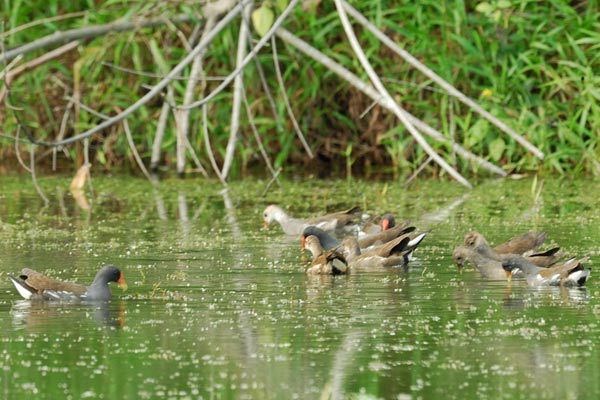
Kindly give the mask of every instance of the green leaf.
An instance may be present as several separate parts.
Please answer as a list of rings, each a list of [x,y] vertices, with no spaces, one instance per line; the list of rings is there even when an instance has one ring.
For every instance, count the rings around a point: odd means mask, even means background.
[[[154,38],[150,38],[149,43],[150,50],[155,62],[158,66],[161,72],[166,73],[170,70],[169,66],[163,55],[160,47],[157,42]]]
[[[494,9],[494,8],[490,3],[486,2],[482,2],[477,5],[475,9],[479,12],[481,13],[488,14],[495,10]]]
[[[467,143],[469,147],[470,147],[479,142],[483,141],[489,130],[489,124],[487,120],[481,118],[470,128],[467,139]]]
[[[504,9],[509,8],[512,6],[511,1],[507,0],[501,0],[496,3],[497,8],[499,8]]]
[[[494,22],[498,23],[500,20],[502,16],[502,11],[498,9],[492,14]]]
[[[274,19],[274,14],[272,10],[268,7],[263,4],[262,6],[253,11],[252,15],[252,19],[253,25],[258,34],[262,37],[266,34],[271,27],[273,23]]]
[[[288,0],[276,0],[275,2],[276,8],[280,13],[284,11],[286,8],[288,4]]]
[[[498,137],[490,143],[489,147],[490,155],[494,161],[498,161],[500,160],[505,149],[505,144],[502,138]]]

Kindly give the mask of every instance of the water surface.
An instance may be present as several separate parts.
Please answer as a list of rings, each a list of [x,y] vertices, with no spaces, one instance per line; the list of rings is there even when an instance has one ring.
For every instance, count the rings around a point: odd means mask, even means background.
[[[0,182],[0,393],[1,398],[170,398],[174,399],[219,398],[359,398],[364,399],[457,398],[599,398],[600,392],[599,325],[598,245],[600,213],[597,208],[598,183],[546,179],[542,188],[531,179],[490,181],[469,192],[453,183],[429,181],[404,189],[397,182],[327,181],[285,182],[261,197],[266,181],[235,183],[223,194],[219,184],[198,180],[168,181],[155,188],[139,178],[94,178],[94,194],[86,190],[87,210],[68,191],[69,177],[40,179],[50,203],[46,208],[26,177],[1,177]],[[297,215],[348,208],[356,204],[375,214],[393,212],[398,220],[409,219],[421,230],[432,229],[407,271],[310,278],[304,274],[298,239],[285,237],[277,225],[266,231],[261,226],[261,211],[270,203],[286,204]],[[459,275],[452,264],[451,251],[471,228],[481,230],[493,244],[530,229],[548,231],[547,247],[558,243],[568,255],[591,255],[592,277],[585,289],[531,289],[519,283],[484,281],[471,268]],[[122,269],[130,287],[126,293],[114,288],[114,299],[106,304],[43,304],[21,300],[5,275],[29,266],[60,279],[89,283],[100,265],[113,262]]]

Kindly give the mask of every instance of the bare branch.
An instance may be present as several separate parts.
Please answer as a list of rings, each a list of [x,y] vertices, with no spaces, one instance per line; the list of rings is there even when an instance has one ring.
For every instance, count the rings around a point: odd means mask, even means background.
[[[18,138],[15,136],[9,135],[4,133],[0,133],[0,137],[10,139],[14,141],[14,140],[26,143],[26,142],[30,142],[28,140],[20,138]]]
[[[142,161],[140,156],[135,146],[131,132],[127,120],[123,120],[123,126],[127,139],[128,143],[133,155],[135,160],[139,167],[142,172],[151,183],[155,184],[156,182],[149,173]],[[111,118],[99,112],[98,112],[77,100],[78,99],[70,98],[73,101],[81,108],[86,111],[102,119],[108,119]],[[86,159],[85,163],[87,164],[90,162],[86,154]]]
[[[156,20],[146,20],[144,19],[131,22],[124,22],[118,21],[110,24],[94,26],[69,30],[63,32],[59,31],[32,42],[4,52],[0,56],[0,62],[12,60],[16,56],[60,43],[76,40],[92,39],[112,32],[122,32],[147,27],[161,26],[165,24],[165,18]],[[171,22],[176,23],[188,22],[197,19],[186,14],[180,14],[169,19]]]
[[[278,179],[278,177],[282,170],[282,168],[280,167],[273,176],[271,180],[270,180],[261,194],[261,197],[264,197],[272,185],[275,181],[279,182]]]
[[[188,137],[186,137],[185,140],[186,147],[189,152],[196,167],[201,173],[204,177],[208,178],[208,176],[207,172],[201,163],[195,151],[190,142]]]
[[[9,73],[13,68],[16,65],[22,60],[22,55],[18,57],[14,58],[11,62],[6,65],[6,62],[5,65],[5,69],[4,67],[0,73],[0,79],[4,80],[5,79],[5,75]]]

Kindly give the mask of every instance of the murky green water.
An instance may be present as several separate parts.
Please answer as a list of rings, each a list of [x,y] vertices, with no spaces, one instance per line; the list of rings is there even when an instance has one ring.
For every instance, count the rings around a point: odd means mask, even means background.
[[[41,184],[52,202],[45,209],[27,177],[0,179],[0,398],[210,399],[229,398],[375,399],[488,398],[598,398],[600,394],[599,319],[600,312],[598,260],[600,232],[597,183],[547,180],[536,202],[531,180],[488,182],[469,193],[453,183],[427,182],[405,191],[397,184],[355,182],[289,182],[260,198],[265,182],[234,184],[224,197],[219,185],[202,181],[166,182],[155,190],[143,180],[116,178],[94,178],[95,198],[88,194],[92,211],[81,210],[67,189],[69,177],[42,179]],[[394,272],[311,279],[304,275],[298,240],[286,239],[277,225],[266,231],[261,229],[261,211],[271,202],[289,204],[301,216],[325,209],[331,211],[357,204],[376,213],[389,212],[432,231],[419,250],[408,273]],[[550,244],[559,243],[568,254],[592,256],[592,278],[582,290],[531,289],[518,282],[484,282],[471,268],[459,276],[452,264],[451,251],[469,229],[480,229],[493,244],[529,229],[547,230]],[[59,278],[90,283],[99,265],[112,262],[122,268],[130,289],[125,293],[113,288],[114,300],[104,306],[84,304],[33,304],[20,299],[5,275],[29,266]]]

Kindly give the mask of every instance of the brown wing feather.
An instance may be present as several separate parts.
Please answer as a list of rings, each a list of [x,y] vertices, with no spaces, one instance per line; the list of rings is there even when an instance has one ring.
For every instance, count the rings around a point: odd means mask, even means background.
[[[76,295],[82,295],[86,293],[87,289],[85,286],[73,283],[63,282],[53,279],[28,268],[24,268],[21,272],[20,277],[30,286],[40,292],[45,290],[62,291],[70,292]]]
[[[522,254],[530,250],[534,250],[542,244],[545,240],[547,236],[546,232],[540,232],[530,231],[522,235],[514,238],[496,247],[495,251],[502,254]]]
[[[361,248],[366,248],[378,243],[386,243],[390,241],[395,238],[411,232],[415,230],[416,228],[412,226],[407,228],[408,222],[403,222],[398,225],[390,229],[380,232],[380,233],[368,235],[358,240],[359,246]]]
[[[556,247],[543,253],[538,253],[527,257],[528,261],[540,267],[547,268],[557,263],[559,259],[563,256],[559,253],[560,247]]]
[[[567,278],[569,274],[578,270],[583,269],[583,263],[587,262],[589,258],[586,257],[579,260],[563,263],[559,264],[543,270],[538,273],[544,278],[548,278],[556,274],[560,274],[561,280]]]
[[[364,258],[372,256],[388,257],[394,250],[404,239],[408,239],[407,235],[403,235],[396,238],[384,244],[362,254],[360,257]],[[407,246],[405,243],[403,247]]]
[[[356,217],[356,213],[360,212],[360,207],[356,206],[346,210],[342,211],[318,217],[309,218],[305,221],[313,226],[322,222],[326,222],[336,220],[338,221],[338,226],[342,226],[345,225]]]

